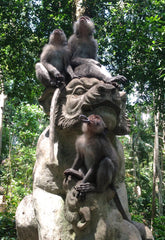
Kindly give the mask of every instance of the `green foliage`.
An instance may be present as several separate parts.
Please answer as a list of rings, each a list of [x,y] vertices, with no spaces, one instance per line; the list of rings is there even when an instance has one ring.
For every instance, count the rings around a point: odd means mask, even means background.
[[[36,99],[37,93],[40,93],[41,91],[37,86],[34,77],[34,65],[36,54],[37,39],[34,34],[31,25],[31,17],[33,14],[33,7],[30,1],[8,1],[2,0],[1,5],[0,21],[1,21],[0,29],[2,34],[1,35],[0,42],[1,48],[0,52],[1,62],[1,68],[5,82],[5,91],[8,96],[13,98],[17,95],[15,99],[19,102],[23,100],[28,100],[32,102]]]
[[[6,159],[4,165],[3,163],[2,172],[1,185],[5,187],[6,185],[6,191],[8,195],[7,198],[9,204],[11,204],[14,209],[11,208],[11,211],[15,211],[15,207],[17,207],[17,202],[18,202],[27,194],[31,192],[32,188],[32,173],[34,165],[35,159],[35,148],[33,148],[29,149],[29,145],[28,147],[18,148],[14,150],[11,150],[11,153],[8,159]]]
[[[4,164],[1,168],[1,172],[2,176],[0,180],[0,185],[4,187],[6,191],[5,192],[6,197],[7,209],[8,211],[4,213],[1,213],[0,218],[0,235],[4,238],[0,238],[1,239],[7,240],[16,239],[15,221],[14,221],[16,209],[19,203],[23,198],[25,196],[31,193],[32,189],[32,180],[33,182],[32,175],[33,169],[35,161],[35,147],[31,148],[29,147],[31,146],[22,147],[20,146],[15,149],[11,150],[11,152],[9,158],[5,160]]]
[[[154,219],[154,221],[153,226],[155,230],[154,229],[155,239],[158,240],[164,240],[165,238],[165,216],[160,216]]]
[[[35,29],[38,37],[41,37],[41,39],[46,37],[46,42],[47,40],[49,35],[52,31],[54,29],[58,28],[62,28],[68,37],[71,33],[72,29],[73,18],[74,14],[73,13],[75,9],[74,2],[73,0],[68,1],[66,0],[58,1],[54,0],[52,1],[48,0],[44,0],[39,4],[38,8],[35,9],[35,18],[37,15],[38,19],[37,25],[35,25]],[[46,23],[50,22],[49,23],[49,24]]]
[[[31,105],[26,103],[22,103],[15,109],[13,102],[6,102],[8,103],[5,108],[4,124],[2,144],[3,144],[3,159],[6,155],[7,156],[10,146],[12,146],[12,148],[16,150],[27,145],[34,148],[36,145],[39,134],[41,133],[43,129],[46,125],[47,121],[46,117],[41,108],[36,105]]]
[[[5,119],[4,124],[3,135],[5,136],[3,139],[3,161],[1,167],[1,171],[0,186],[4,187],[5,191],[7,206],[8,211],[1,214],[0,231],[0,236],[3,236],[3,240],[10,239],[14,239],[15,233],[14,217],[17,207],[19,203],[23,198],[25,196],[31,193],[32,189],[33,174],[32,174],[34,165],[36,158],[36,146],[38,138],[41,132],[45,127],[46,123],[46,119],[44,114],[41,108],[36,105],[30,105],[25,103],[21,103],[14,111],[13,105],[8,103],[7,107],[9,111],[5,111]],[[5,129],[9,131],[4,131]],[[8,224],[5,222],[8,221]]]
[[[149,166],[145,166],[145,167],[140,166],[137,173],[137,177],[135,180],[135,177],[131,171],[127,170],[126,179],[127,191],[128,193],[129,209],[132,215],[137,218],[137,214],[141,220],[146,220],[148,225],[150,224],[151,215],[152,187],[152,165],[150,164]]]
[[[132,87],[135,87],[140,94],[140,99],[143,99],[151,104],[153,91],[155,93],[157,105],[162,112],[164,112],[163,104],[164,84],[164,77],[165,63],[164,58],[165,50],[164,46],[165,34],[165,29],[164,25],[165,21],[165,4],[164,0],[159,1],[155,0],[141,2],[143,1],[110,1],[112,2],[104,1],[99,1],[95,0],[94,3],[90,1],[86,1],[87,6],[89,3],[89,8],[96,24],[96,33],[99,44],[99,54],[103,64],[107,66],[108,70],[115,74],[122,74],[128,78],[127,87],[126,86],[127,92],[132,91]],[[97,5],[97,8],[90,8],[91,4]]]
[[[15,227],[14,214],[6,212],[4,213],[0,213],[0,239],[3,240],[15,240],[16,238],[16,231]]]
[[[28,144],[30,144],[34,147],[38,138],[39,134],[43,128],[44,119],[44,115],[42,111],[39,107],[35,105],[31,105],[23,103],[22,102],[15,112],[13,119],[13,123],[14,127],[12,131],[12,132],[14,136],[14,141],[16,141],[16,145],[20,144],[24,146]]]
[[[5,133],[6,137],[3,142],[4,150],[3,154],[7,153],[7,149],[9,151],[9,155],[3,162],[2,172],[2,176],[0,184],[5,184],[6,186],[10,185],[13,193],[14,198],[18,197],[20,199],[31,190],[32,182],[32,172],[35,160],[35,155],[36,145],[39,135],[42,131],[45,126],[46,122],[42,109],[35,105],[31,105],[23,103],[18,106],[9,122],[7,120],[5,126],[8,131],[9,132]],[[8,113],[10,116],[10,113],[6,111],[6,119],[8,119]],[[18,199],[16,199],[17,203]]]
[[[131,121],[131,132],[130,136],[119,137],[121,142],[124,148],[125,157],[126,161],[126,183],[128,196],[129,208],[133,220],[138,222],[142,222],[150,227],[151,212],[152,206],[152,188],[153,184],[152,180],[153,174],[153,160],[154,128],[153,123],[154,121],[153,116],[153,112],[149,110],[149,107],[144,105],[135,104],[134,106],[130,106],[129,111],[129,118]],[[159,223],[163,224],[164,218],[160,217],[161,218],[155,217],[153,227],[154,231],[153,233],[156,240],[160,239],[164,239],[164,227]],[[159,216],[159,208],[158,195],[156,201],[156,216]],[[161,140],[160,142],[160,156],[162,156]],[[162,196],[164,196],[164,191],[162,188]]]

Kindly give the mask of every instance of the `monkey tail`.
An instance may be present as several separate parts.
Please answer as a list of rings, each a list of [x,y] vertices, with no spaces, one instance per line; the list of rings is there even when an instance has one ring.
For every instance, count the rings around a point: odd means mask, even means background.
[[[112,188],[115,193],[114,198],[115,203],[123,218],[124,219],[130,222],[130,220],[126,214],[121,202],[117,192],[115,188],[113,186]]]
[[[141,236],[142,240],[154,240],[154,238],[153,237],[149,238],[147,238],[146,230],[145,229],[145,225],[143,223],[139,223],[134,221],[131,221],[128,217],[123,207],[117,192],[114,186],[111,186],[112,190],[115,192],[114,199],[115,203],[123,218],[124,219],[131,223],[136,227],[139,232]]]

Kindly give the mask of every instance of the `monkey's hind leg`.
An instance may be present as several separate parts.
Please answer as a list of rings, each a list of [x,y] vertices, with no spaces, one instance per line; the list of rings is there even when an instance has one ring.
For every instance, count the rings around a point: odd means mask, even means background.
[[[47,70],[43,65],[42,63],[36,63],[35,67],[36,75],[37,79],[46,87],[51,87],[51,79],[49,74]]]
[[[96,183],[96,187],[98,192],[104,192],[109,186],[113,181],[115,173],[116,173],[116,167],[113,162],[110,158],[107,157],[103,159],[100,163],[97,173]]]

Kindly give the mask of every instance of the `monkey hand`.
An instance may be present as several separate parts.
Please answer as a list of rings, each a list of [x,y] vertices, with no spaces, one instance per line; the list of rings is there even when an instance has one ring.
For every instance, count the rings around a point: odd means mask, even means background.
[[[81,180],[82,180],[84,176],[83,173],[72,168],[68,168],[70,169],[66,169],[64,172],[65,177],[68,178],[69,175],[76,178],[76,179]]]
[[[65,81],[65,79],[64,75],[63,75],[60,73],[56,73],[55,77],[57,81],[61,81],[59,82]]]

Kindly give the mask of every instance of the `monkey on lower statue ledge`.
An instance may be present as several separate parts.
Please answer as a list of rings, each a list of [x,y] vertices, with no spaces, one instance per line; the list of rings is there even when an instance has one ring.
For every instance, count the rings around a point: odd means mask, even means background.
[[[102,118],[98,115],[91,115],[88,117],[81,115],[80,118],[83,123],[82,128],[83,133],[76,141],[76,157],[73,164],[71,168],[65,170],[64,174],[66,178],[64,182],[67,182],[68,176],[74,177],[81,181],[76,184],[75,188],[77,192],[77,196],[80,200],[84,200],[87,193],[90,192],[104,192],[109,186],[114,192],[114,199],[115,203],[123,218],[131,223],[139,230],[142,240],[153,240],[152,234],[150,233],[150,237],[147,237],[147,232],[150,232],[150,231],[144,224],[132,221],[128,217],[121,203],[120,199],[116,190],[113,184],[118,170],[119,159],[116,151],[109,139],[106,136],[106,126]]]
[[[75,187],[81,198],[87,192],[93,191],[100,192],[104,192],[110,185],[114,180],[118,167],[118,156],[115,149],[106,136],[105,132],[106,128],[105,124],[102,118],[98,115],[91,115],[87,118],[86,116],[82,115],[80,117],[83,123],[82,128],[83,134],[77,139],[76,144],[76,150],[77,154],[73,164],[71,168],[64,171],[65,176],[71,175],[76,177],[82,180],[80,184]],[[81,169],[81,172],[78,170]]]

